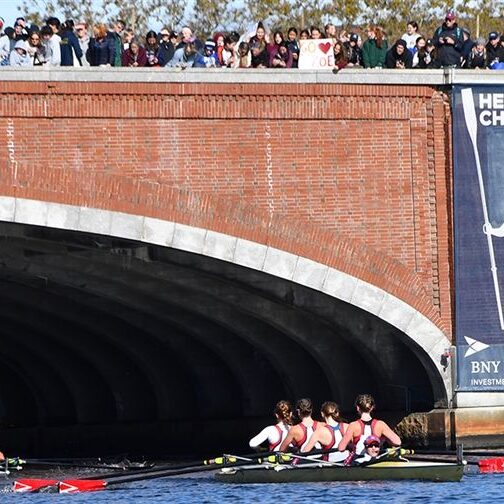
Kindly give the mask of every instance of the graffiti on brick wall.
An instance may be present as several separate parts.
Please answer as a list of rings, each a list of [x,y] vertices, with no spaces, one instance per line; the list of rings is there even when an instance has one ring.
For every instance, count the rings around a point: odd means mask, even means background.
[[[274,203],[273,180],[273,160],[272,151],[271,132],[271,128],[269,123],[267,122],[265,126],[266,154],[266,164],[265,162],[267,185],[267,198],[269,218],[269,226],[271,226],[275,208]]]
[[[10,175],[12,176],[14,183],[17,179],[17,174],[18,164],[16,158],[15,128],[13,119],[7,119],[6,136],[7,142],[8,162],[10,170]]]

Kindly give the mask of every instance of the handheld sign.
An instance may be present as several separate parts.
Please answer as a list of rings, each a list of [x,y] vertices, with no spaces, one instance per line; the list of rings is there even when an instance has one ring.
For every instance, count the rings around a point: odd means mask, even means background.
[[[298,65],[299,69],[332,69],[334,66],[334,56],[333,49],[334,43],[333,39],[309,39],[309,40],[300,40],[300,48],[299,61]]]

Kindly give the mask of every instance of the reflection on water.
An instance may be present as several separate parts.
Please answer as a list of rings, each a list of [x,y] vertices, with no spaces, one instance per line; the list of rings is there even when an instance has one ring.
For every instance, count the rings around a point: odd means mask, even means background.
[[[502,502],[504,494],[504,474],[487,475],[467,474],[460,483],[398,482],[375,482],[251,485],[230,485],[217,482],[207,475],[188,477],[169,478],[133,483],[95,493],[71,495],[18,494],[4,493],[0,496],[1,504],[19,503],[27,504],[57,503],[61,502],[82,503],[132,503],[139,504],[191,502],[206,503],[266,502],[272,503],[299,502],[302,498],[305,502],[349,504],[374,502],[401,503],[415,503],[438,502],[451,503]]]

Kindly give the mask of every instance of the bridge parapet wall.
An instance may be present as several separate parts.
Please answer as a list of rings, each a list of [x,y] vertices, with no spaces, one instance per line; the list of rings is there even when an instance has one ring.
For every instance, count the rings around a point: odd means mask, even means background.
[[[350,83],[340,76],[281,72],[238,74],[232,79],[224,72],[200,73],[130,72],[83,72],[46,73],[46,80],[36,80],[34,71],[1,74],[0,117],[0,194],[150,216],[202,228],[261,243],[328,265],[377,286],[409,304],[433,321],[447,336],[451,336],[450,255],[450,111],[446,96],[434,85],[384,83],[386,72],[364,85],[366,73],[356,74]]]

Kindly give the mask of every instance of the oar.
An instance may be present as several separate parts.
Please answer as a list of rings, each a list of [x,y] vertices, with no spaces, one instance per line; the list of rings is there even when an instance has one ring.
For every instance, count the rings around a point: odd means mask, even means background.
[[[184,469],[196,468],[202,466],[207,466],[215,468],[226,464],[235,465],[237,461],[235,460],[226,460],[226,455],[216,457],[204,460],[200,460],[177,465],[171,464],[166,464],[157,466],[154,468],[149,468],[133,470],[128,470],[128,475],[137,475],[146,474],[159,471],[186,470]],[[255,461],[273,454],[277,452],[269,452],[240,455],[241,458],[246,458],[250,461]],[[98,475],[87,478],[88,479],[105,479],[111,477],[117,476],[117,472],[110,474],[106,474]],[[236,458],[238,456],[231,456]]]
[[[412,460],[431,462],[440,462],[453,463],[457,463],[459,462],[455,459],[444,459],[437,457],[430,457],[422,455],[416,455],[415,453],[415,455],[408,457]],[[468,465],[477,465],[480,463],[477,461],[472,461],[464,460],[464,463]]]
[[[89,463],[91,464],[75,463],[68,461],[67,462],[38,459],[24,459],[16,457],[6,459],[8,467],[20,469],[24,466],[62,467],[82,468],[97,469],[113,469],[125,471],[125,470],[129,470],[130,466],[124,463],[123,464]],[[153,468],[153,464],[145,468],[147,469]]]
[[[343,464],[341,463],[327,461],[320,459],[315,459],[311,457],[307,456],[301,456],[297,454],[289,453],[282,453],[281,456],[285,456],[291,458],[300,460],[309,461],[313,463],[321,464],[325,466],[343,466]]]
[[[488,450],[480,451],[482,450],[479,451],[465,451],[466,456],[467,455],[473,456],[488,457],[504,457],[504,452],[499,452]]]
[[[207,471],[213,471],[217,469],[217,465],[201,465],[201,461],[199,466],[194,466],[175,469],[161,469],[146,471],[134,471],[131,473],[120,475],[116,473],[108,475],[103,475],[78,479],[57,481],[58,480],[40,480],[22,479],[14,482],[13,490],[18,492],[65,493],[85,492],[101,490],[112,485],[180,475],[196,473]],[[233,464],[223,464],[224,467],[228,466]]]
[[[122,483],[139,481],[162,478],[170,476],[178,476],[186,474],[214,471],[221,467],[229,467],[236,464],[228,463],[219,466],[213,465],[204,465],[174,469],[169,469],[146,472],[138,474],[114,475],[108,478],[104,478],[104,480],[108,486]]]

